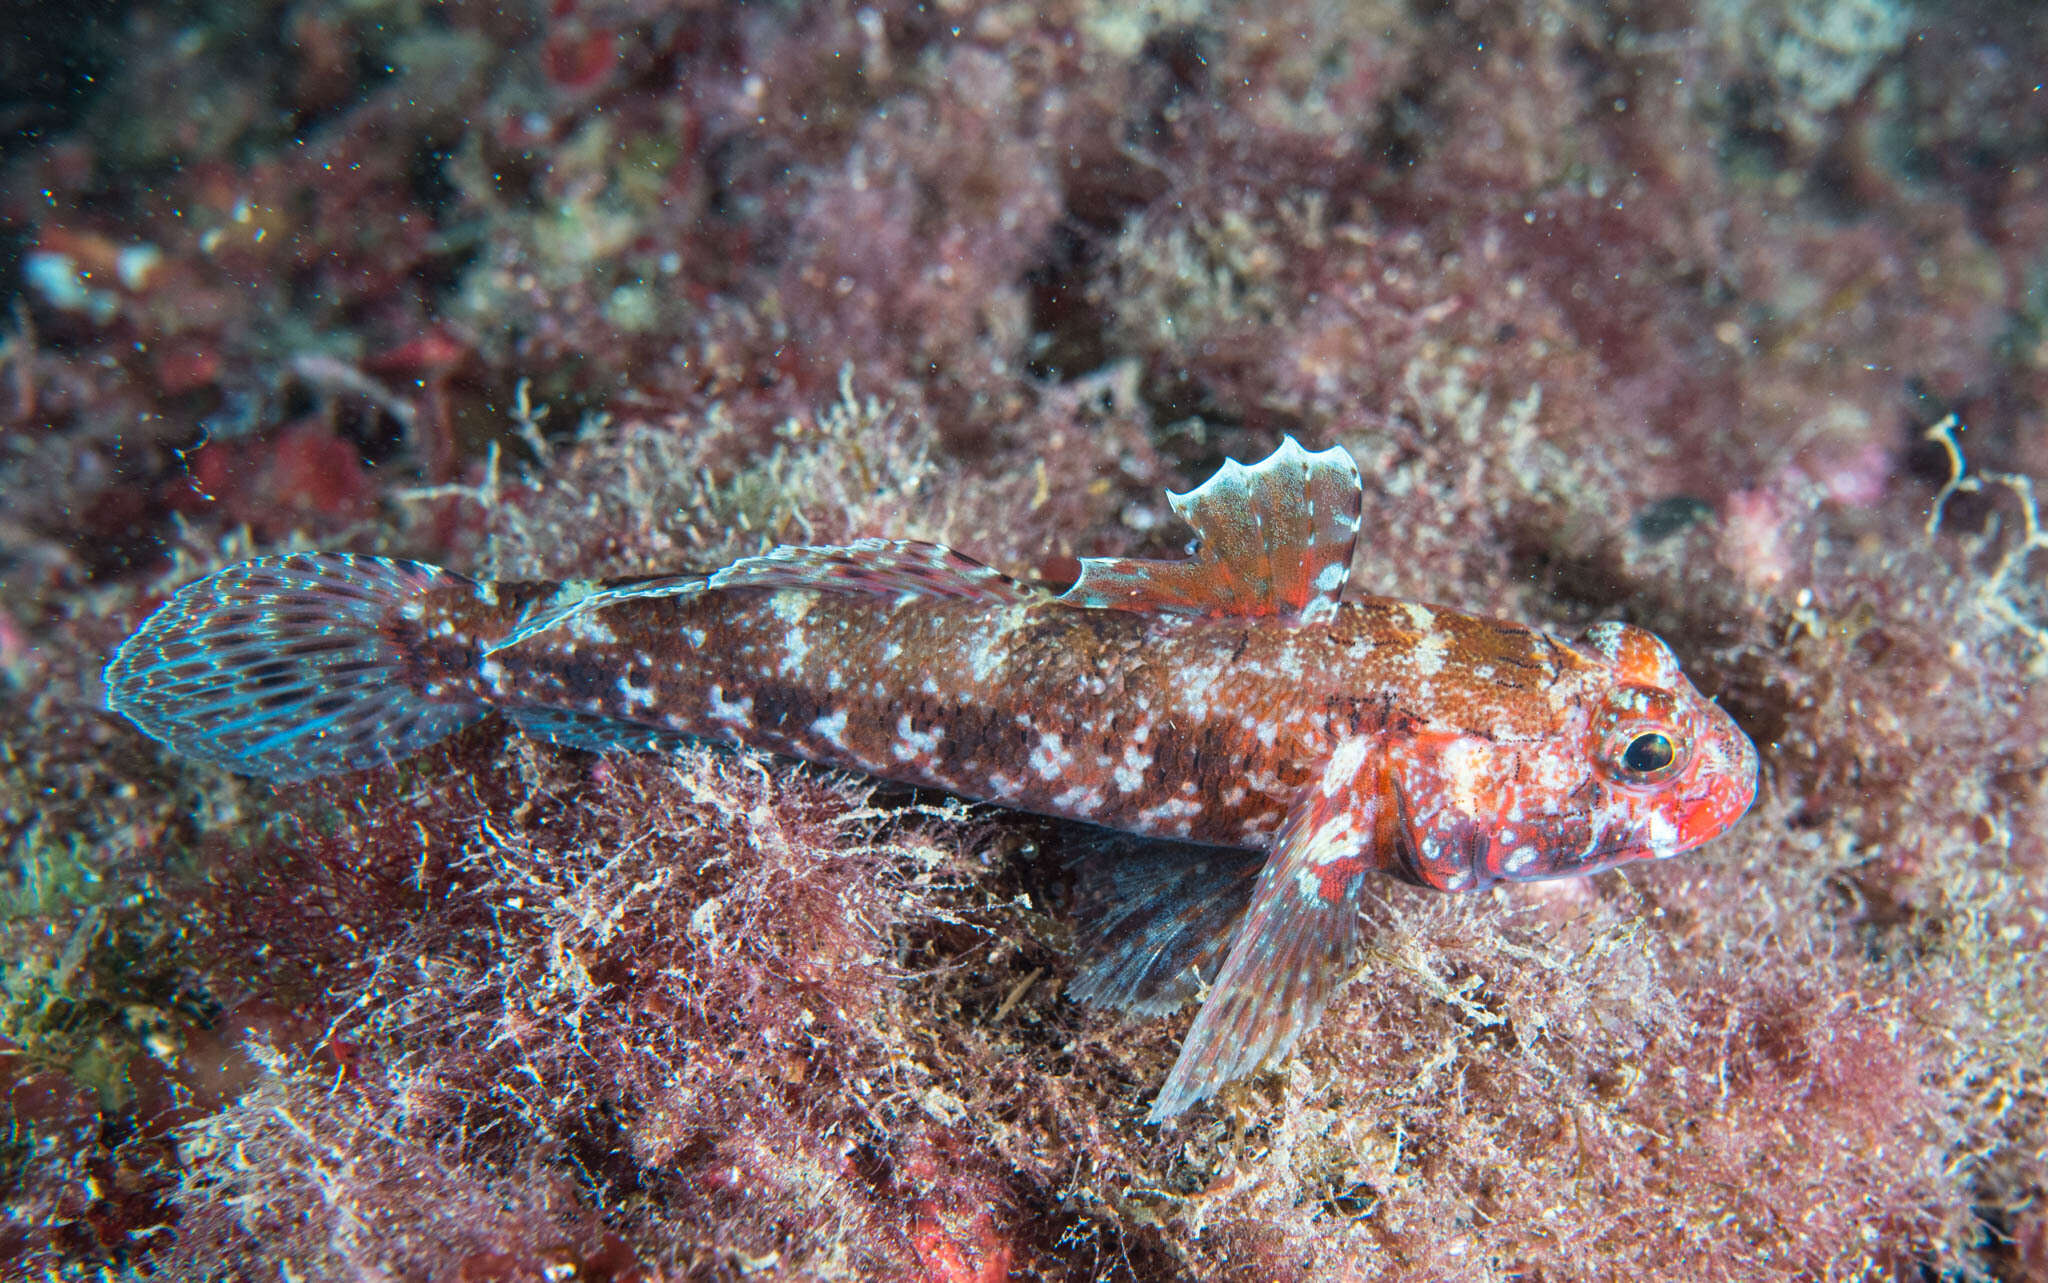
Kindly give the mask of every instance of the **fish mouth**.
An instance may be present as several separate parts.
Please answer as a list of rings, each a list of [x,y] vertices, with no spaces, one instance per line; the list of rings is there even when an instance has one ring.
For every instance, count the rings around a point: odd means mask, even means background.
[[[1502,872],[1500,880],[1530,882],[1591,875],[1621,864],[1654,856],[1657,852],[1632,831],[1622,836],[1601,838],[1583,847],[1564,841],[1552,841],[1539,847],[1539,854],[1522,872]]]

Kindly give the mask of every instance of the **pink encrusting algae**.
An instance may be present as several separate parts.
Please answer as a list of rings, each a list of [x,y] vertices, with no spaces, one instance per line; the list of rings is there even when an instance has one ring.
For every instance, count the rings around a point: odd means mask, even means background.
[[[109,706],[177,750],[244,772],[287,781],[404,758],[489,711],[536,737],[605,751],[707,740],[764,749],[1140,835],[1269,852],[1254,885],[1223,863],[1197,888],[1111,908],[1123,937],[1076,990],[1151,1009],[1202,992],[1203,1008],[1151,1115],[1162,1121],[1294,1045],[1356,957],[1361,884],[1373,872],[1444,891],[1599,871],[1625,861],[1673,856],[1715,837],[1746,811],[1755,793],[1756,751],[1728,716],[1693,690],[1660,640],[1624,624],[1599,625],[1576,647],[1523,627],[1388,597],[1344,600],[1363,496],[1357,467],[1341,448],[1310,454],[1291,439],[1255,467],[1233,462],[1173,504],[1198,535],[1187,561],[1088,559],[1065,592],[1016,581],[941,545],[873,540],[841,547],[784,546],[705,575],[600,584],[482,584],[430,566],[349,555],[297,554],[236,564],[182,590],[124,644],[106,672]]]

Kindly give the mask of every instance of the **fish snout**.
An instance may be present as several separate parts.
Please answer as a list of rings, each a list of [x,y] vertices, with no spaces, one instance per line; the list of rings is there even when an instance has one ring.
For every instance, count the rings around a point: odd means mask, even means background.
[[[1708,704],[1698,754],[1694,788],[1687,790],[1679,825],[1683,847],[1693,847],[1716,837],[1737,822],[1755,801],[1759,777],[1759,756],[1753,741],[1718,704]]]

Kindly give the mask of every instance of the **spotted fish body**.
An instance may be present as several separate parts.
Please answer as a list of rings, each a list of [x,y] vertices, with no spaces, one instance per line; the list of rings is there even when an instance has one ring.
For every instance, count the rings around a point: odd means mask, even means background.
[[[1441,607],[1343,594],[1362,495],[1356,467],[1341,449],[1309,454],[1291,440],[1258,466],[1232,464],[1173,504],[1199,536],[1184,562],[1092,559],[1065,593],[1018,581],[937,545],[872,540],[836,548],[781,548],[710,574],[604,585],[482,584],[432,566],[342,555],[304,554],[241,563],[180,591],[120,650],[107,672],[110,706],[179,750],[249,773],[289,779],[397,760],[491,710],[537,737],[594,749],[650,749],[692,740],[741,744],[1178,844],[1125,855],[1083,899],[1097,954],[1071,989],[1080,997],[1150,1013],[1208,994],[1151,1116],[1164,1120],[1287,1048],[1313,1023],[1354,956],[1363,880],[1375,872],[1445,891],[1583,872],[1696,847],[1739,819],[1754,794],[1755,750],[1722,711],[1696,694],[1661,641],[1628,625],[1602,624],[1579,643]]]

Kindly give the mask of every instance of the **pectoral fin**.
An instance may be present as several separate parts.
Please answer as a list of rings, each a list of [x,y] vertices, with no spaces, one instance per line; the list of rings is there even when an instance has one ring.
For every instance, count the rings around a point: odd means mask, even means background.
[[[1080,607],[1211,615],[1276,616],[1293,621],[1312,621],[1334,608],[1344,587],[1358,532],[1363,488],[1355,461],[1341,446],[1310,454],[1289,436],[1273,454],[1250,467],[1230,459],[1203,484],[1185,494],[1169,494],[1169,503],[1198,535],[1190,558],[1184,561],[1084,558],[1079,579],[1059,600]]]
[[[1320,1016],[1336,986],[1345,978],[1357,952],[1359,899],[1365,877],[1382,866],[1378,854],[1394,844],[1396,811],[1383,755],[1370,739],[1353,739],[1340,744],[1327,761],[1322,779],[1297,800],[1258,879],[1243,924],[1147,1120],[1156,1123],[1172,1118],[1229,1081],[1255,1071],[1270,1058],[1285,1053]]]

